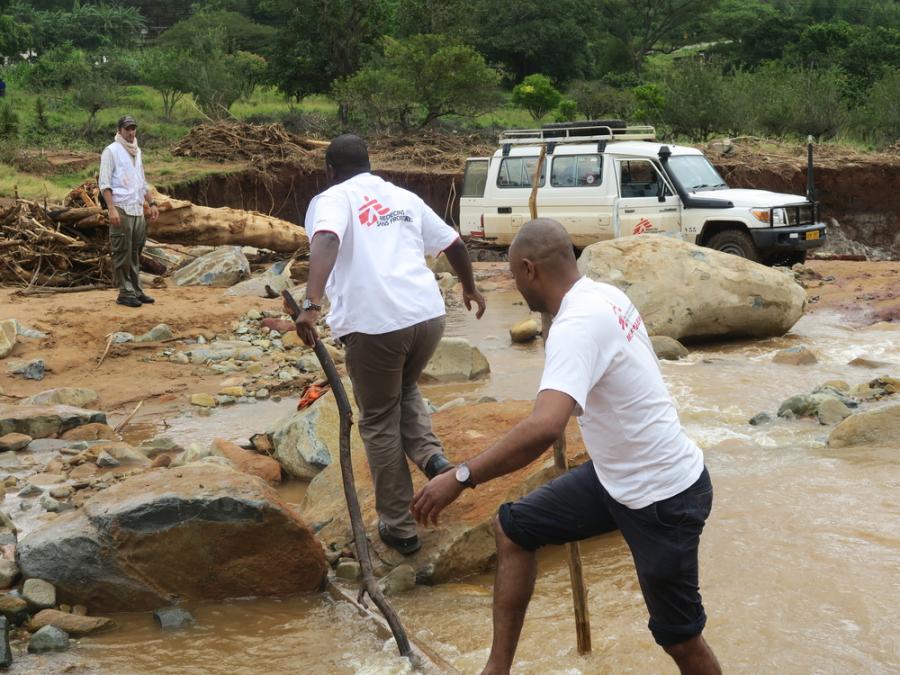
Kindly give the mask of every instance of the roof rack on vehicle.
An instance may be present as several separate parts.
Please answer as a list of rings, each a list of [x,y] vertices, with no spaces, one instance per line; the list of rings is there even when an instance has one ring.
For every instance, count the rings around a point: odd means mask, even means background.
[[[509,129],[502,132],[499,138],[499,144],[520,145],[531,145],[543,143],[582,143],[596,141],[641,140],[656,140],[655,128],[651,126],[622,126],[610,124],[569,123],[563,124],[548,125],[538,129]]]

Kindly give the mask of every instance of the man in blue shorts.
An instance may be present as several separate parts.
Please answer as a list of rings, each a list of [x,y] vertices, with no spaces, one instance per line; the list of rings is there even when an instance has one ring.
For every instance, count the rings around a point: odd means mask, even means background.
[[[466,489],[517,470],[534,461],[563,434],[570,416],[576,415],[591,460],[515,502],[503,504],[494,522],[498,553],[498,566],[494,591],[492,649],[484,673],[509,673],[536,578],[535,550],[547,544],[561,544],[619,530],[629,546],[650,617],[648,626],[657,643],[672,657],[683,674],[720,674],[718,661],[702,635],[706,620],[699,590],[698,548],[700,536],[712,505],[713,490],[701,450],[684,433],[640,314],[625,294],[608,284],[594,282],[579,273],[568,233],[556,220],[536,219],[523,226],[509,250],[510,264],[518,289],[533,311],[549,312],[554,318],[546,346],[546,362],[533,412],[494,445],[455,469],[431,480],[414,498],[412,511],[419,523],[436,523],[439,513]]]

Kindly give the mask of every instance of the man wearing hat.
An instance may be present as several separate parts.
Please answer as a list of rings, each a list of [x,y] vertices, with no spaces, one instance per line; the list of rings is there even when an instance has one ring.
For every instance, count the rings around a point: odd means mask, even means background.
[[[130,307],[135,307],[154,302],[153,298],[145,294],[140,284],[139,274],[141,253],[146,241],[145,205],[149,210],[151,222],[160,216],[156,203],[150,199],[149,188],[145,178],[141,153],[136,140],[137,123],[131,115],[125,115],[118,120],[115,141],[105,148],[101,156],[99,180],[99,187],[108,208],[111,252],[115,278],[119,290],[116,303]]]

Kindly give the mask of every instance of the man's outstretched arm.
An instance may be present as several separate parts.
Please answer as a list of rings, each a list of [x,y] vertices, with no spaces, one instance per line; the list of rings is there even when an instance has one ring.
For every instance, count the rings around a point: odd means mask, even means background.
[[[476,318],[480,319],[484,313],[486,305],[483,297],[476,287],[471,263],[468,250],[461,238],[457,238],[448,248],[443,251],[462,286],[463,291],[462,298],[467,310],[471,310],[471,303],[475,302],[477,306]]]
[[[340,239],[336,234],[329,231],[322,231],[314,234],[311,244],[309,276],[306,289],[306,297],[314,303],[320,305],[324,294],[326,284],[336,261],[340,246]],[[301,312],[296,321],[296,326],[299,337],[310,347],[314,346],[318,336],[315,326],[321,313],[312,309]]]
[[[477,485],[517,470],[531,463],[552,445],[563,433],[575,407],[575,401],[568,395],[558,391],[548,389],[540,392],[531,415],[514,427],[497,443],[467,462],[470,470],[470,479]],[[465,488],[455,479],[455,472],[449,471],[435,477],[416,494],[413,500],[411,510],[418,522],[426,525],[429,521],[435,525],[440,512],[456,499]]]

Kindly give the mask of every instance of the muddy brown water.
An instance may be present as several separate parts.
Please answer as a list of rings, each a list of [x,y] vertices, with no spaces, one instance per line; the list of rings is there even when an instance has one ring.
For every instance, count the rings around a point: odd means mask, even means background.
[[[686,429],[704,449],[715,487],[715,504],[701,545],[702,589],[709,618],[706,634],[728,673],[887,673],[900,671],[897,625],[900,620],[900,438],[886,449],[830,450],[825,445],[829,429],[806,420],[782,421],[755,428],[746,422],[762,409],[773,412],[786,396],[807,392],[830,378],[859,384],[883,373],[845,365],[857,356],[886,361],[895,360],[900,325],[849,326],[833,314],[806,315],[785,338],[700,347],[684,361],[662,365]],[[194,628],[171,634],[159,633],[150,614],[115,615],[118,631],[80,640],[70,652],[39,657],[20,656],[11,672],[162,673],[409,673],[390,641],[381,640],[351,609],[318,595],[279,599],[250,599],[188,606],[199,622]],[[646,630],[647,618],[628,551],[617,533],[587,542],[582,548],[594,643],[594,655],[580,658],[576,652],[567,566],[561,549],[543,550],[536,590],[519,647],[516,673],[672,673],[676,671]],[[477,672],[486,660],[491,636],[491,574],[437,587],[421,587],[393,600],[408,630],[462,672]],[[480,323],[460,309],[451,310],[448,335],[465,335],[481,347],[492,364],[493,376],[482,383],[425,388],[436,404],[457,397],[531,398],[540,376],[541,345],[509,346],[507,326],[529,314],[514,293],[490,293],[488,313]],[[293,404],[287,401],[215,411],[212,417],[171,420],[167,432],[183,442],[206,442],[208,427],[228,428],[235,439],[260,430],[265,416],[279,417]],[[773,364],[770,357],[779,349],[803,343],[819,354],[819,364],[793,367]],[[289,502],[299,503],[304,486],[291,483],[284,488]]]

